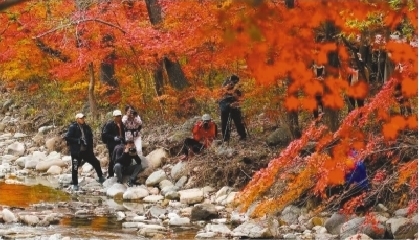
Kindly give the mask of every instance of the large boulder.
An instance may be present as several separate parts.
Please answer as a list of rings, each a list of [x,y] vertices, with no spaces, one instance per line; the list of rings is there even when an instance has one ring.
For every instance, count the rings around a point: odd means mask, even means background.
[[[275,131],[268,136],[266,141],[269,146],[286,146],[291,142],[292,138],[289,128],[285,125],[280,125]]]
[[[213,219],[218,217],[218,212],[213,204],[197,204],[192,208],[191,215],[191,219],[192,221],[201,220],[208,220]]]

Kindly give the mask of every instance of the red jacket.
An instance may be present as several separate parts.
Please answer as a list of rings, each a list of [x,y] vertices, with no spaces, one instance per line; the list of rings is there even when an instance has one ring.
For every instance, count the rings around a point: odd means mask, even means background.
[[[204,128],[204,124],[201,120],[194,125],[194,126],[192,131],[194,140],[198,141],[204,144],[205,148],[206,147],[210,146],[212,142],[217,136],[217,126],[214,122],[210,121],[207,128]]]

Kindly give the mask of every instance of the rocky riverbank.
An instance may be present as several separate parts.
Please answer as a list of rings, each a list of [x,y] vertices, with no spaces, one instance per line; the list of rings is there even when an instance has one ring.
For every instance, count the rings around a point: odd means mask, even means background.
[[[195,119],[191,119],[178,129],[162,126],[144,131],[144,148],[147,155],[141,160],[146,169],[139,176],[142,186],[130,187],[117,183],[115,178],[109,179],[102,184],[97,183],[95,173],[91,165],[86,163],[80,169],[80,191],[72,192],[69,187],[71,180],[71,158],[66,153],[66,148],[54,125],[44,125],[38,128],[35,134],[20,132],[22,122],[19,118],[18,109],[12,104],[3,103],[3,110],[7,110],[0,118],[0,179],[6,184],[28,184],[19,179],[36,176],[47,176],[57,183],[56,188],[78,198],[93,196],[100,196],[101,201],[85,202],[65,202],[36,204],[22,208],[14,208],[5,204],[0,211],[0,221],[3,226],[22,225],[40,230],[38,235],[25,236],[30,238],[47,239],[69,239],[70,235],[42,234],[42,228],[53,226],[64,218],[88,218],[101,217],[114,218],[121,223],[121,229],[146,238],[172,238],[174,231],[194,229],[196,238],[259,238],[326,239],[417,238],[417,212],[412,213],[406,208],[391,212],[384,205],[379,205],[368,216],[345,216],[338,213],[324,212],[314,216],[306,206],[289,206],[276,215],[255,219],[249,218],[254,208],[250,208],[246,213],[240,213],[233,206],[234,197],[240,193],[239,185],[244,185],[245,181],[239,179],[239,175],[232,177],[238,179],[211,178],[198,174],[202,163],[210,161],[214,164],[220,164],[217,158],[235,156],[242,156],[239,161],[268,161],[270,155],[269,151],[255,151],[255,145],[246,143],[239,145],[233,142],[228,146],[215,146],[211,155],[197,156],[189,162],[177,162],[175,147],[170,148],[166,146],[179,146],[184,137],[190,135],[189,130]],[[95,148],[95,152],[101,162],[102,169],[106,173],[107,159],[106,147],[98,142]],[[0,228],[0,237],[5,238],[24,238],[23,232],[19,235],[7,228]],[[239,167],[239,163],[231,160],[231,164],[243,172],[240,176],[251,177],[251,168],[243,170]]]

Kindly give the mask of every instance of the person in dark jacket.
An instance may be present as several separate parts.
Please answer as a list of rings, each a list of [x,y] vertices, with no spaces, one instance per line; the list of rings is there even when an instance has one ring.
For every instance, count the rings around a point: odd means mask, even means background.
[[[118,183],[123,183],[123,175],[130,175],[128,185],[130,186],[139,185],[136,180],[137,180],[137,176],[142,170],[141,160],[137,153],[136,147],[134,142],[132,139],[128,139],[125,144],[121,144],[116,146],[113,153],[113,159],[115,164],[114,167],[114,171],[116,175]],[[132,164],[134,160],[137,164]]]
[[[103,183],[105,180],[102,173],[99,160],[95,156],[93,150],[93,135],[91,127],[85,123],[85,117],[83,113],[78,113],[75,118],[76,118],[76,122],[73,122],[69,127],[67,134],[65,135],[65,139],[69,146],[71,155],[72,163],[72,174],[73,190],[78,191],[78,169],[82,161],[82,160],[91,164],[94,168],[99,178],[98,182]]]
[[[125,141],[125,132],[124,127],[122,121],[122,114],[120,110],[114,110],[113,113],[114,121],[112,121],[106,124],[103,130],[103,134],[106,140],[106,144],[108,151],[109,164],[108,165],[108,178],[114,176],[114,163],[112,160],[112,156],[115,146]]]
[[[235,125],[241,140],[245,140],[247,136],[246,130],[241,114],[239,103],[239,99],[242,95],[240,90],[235,87],[239,80],[239,77],[235,75],[231,75],[230,77],[226,79],[222,85],[221,99],[219,101],[219,105],[221,112],[221,121],[223,141],[229,141],[230,137],[230,121],[233,121]]]

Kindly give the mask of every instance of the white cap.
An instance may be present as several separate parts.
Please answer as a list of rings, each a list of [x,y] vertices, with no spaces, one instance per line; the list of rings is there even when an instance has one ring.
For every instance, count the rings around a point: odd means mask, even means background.
[[[211,120],[211,116],[209,114],[205,114],[202,116],[202,120],[204,121],[208,121]]]
[[[119,110],[114,110],[113,113],[114,118],[116,116],[122,116],[122,112]]]
[[[78,113],[77,115],[76,113],[75,119],[83,118],[86,116],[82,113]]]

